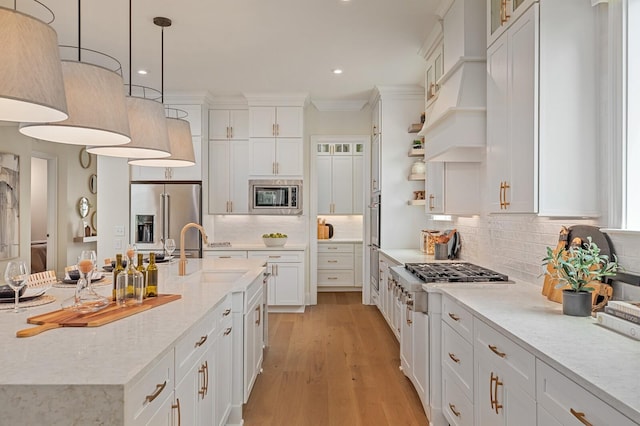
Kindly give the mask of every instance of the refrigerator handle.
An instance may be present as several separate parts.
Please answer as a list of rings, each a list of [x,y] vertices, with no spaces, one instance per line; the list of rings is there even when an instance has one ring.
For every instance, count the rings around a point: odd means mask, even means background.
[[[170,238],[171,237],[170,230],[170,224],[171,200],[170,202],[171,197],[170,194],[165,194],[166,200],[166,219],[165,217],[166,232],[165,236],[166,238]]]

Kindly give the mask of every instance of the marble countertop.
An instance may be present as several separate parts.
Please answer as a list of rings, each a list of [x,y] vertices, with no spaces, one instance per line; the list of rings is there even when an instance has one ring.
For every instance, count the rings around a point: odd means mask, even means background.
[[[440,292],[456,299],[476,316],[501,331],[530,352],[630,418],[637,421],[640,417],[640,392],[637,384],[640,373],[640,342],[600,326],[592,317],[585,318],[563,315],[561,304],[548,301],[541,293],[541,286],[516,281],[516,284],[487,288],[463,288],[450,284],[425,284],[424,288],[429,292]]]
[[[319,239],[317,240],[318,244],[343,243],[347,243],[362,244],[362,239],[339,238],[332,238],[330,239]]]
[[[218,305],[229,292],[241,291],[263,273],[265,259],[190,259],[187,267],[188,275],[183,277],[177,276],[177,261],[170,264],[159,264],[159,293],[182,294],[181,299],[100,327],[84,328],[66,327],[47,331],[32,337],[18,339],[15,335],[17,331],[31,326],[25,321],[28,317],[60,309],[61,301],[73,295],[74,289],[51,288],[47,293],[58,298],[55,302],[38,307],[30,308],[19,314],[0,312],[0,357],[4,371],[0,377],[0,386],[11,385],[124,385],[139,377],[182,336],[192,326]],[[200,270],[215,271],[234,271],[243,272],[243,276],[232,282],[206,283],[200,281]],[[94,288],[101,294],[110,295],[112,290],[111,285]]]
[[[307,245],[303,244],[287,243],[282,247],[268,247],[261,243],[231,243],[231,246],[217,247],[208,247],[210,246],[203,247],[203,251],[243,251],[247,250],[262,251],[303,251],[307,249]]]
[[[380,252],[387,257],[393,260],[398,264],[432,262],[436,262],[433,255],[428,255],[422,252],[418,249],[387,249],[381,248]]]

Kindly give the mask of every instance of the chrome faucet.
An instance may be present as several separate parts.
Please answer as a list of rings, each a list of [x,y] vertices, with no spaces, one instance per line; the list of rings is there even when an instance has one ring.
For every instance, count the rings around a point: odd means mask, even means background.
[[[201,233],[204,244],[208,244],[208,238],[204,229],[201,225],[191,222],[193,223],[187,223],[182,229],[180,233],[180,253],[179,268],[178,275],[182,276],[186,275],[186,269],[187,261],[184,249],[185,245],[185,233],[187,229],[192,228],[197,228]]]

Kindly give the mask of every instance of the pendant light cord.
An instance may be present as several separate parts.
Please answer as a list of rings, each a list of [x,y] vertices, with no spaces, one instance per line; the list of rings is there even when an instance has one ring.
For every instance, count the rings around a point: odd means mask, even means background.
[[[131,96],[132,92],[132,0],[129,0],[129,96]]]
[[[81,0],[78,0],[78,62],[81,62]]]
[[[161,27],[161,103],[164,104],[164,27]]]

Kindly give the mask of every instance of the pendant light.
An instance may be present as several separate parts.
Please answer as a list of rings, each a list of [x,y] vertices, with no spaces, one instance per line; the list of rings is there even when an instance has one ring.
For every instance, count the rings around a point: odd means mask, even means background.
[[[130,165],[153,167],[186,167],[195,165],[195,158],[192,140],[192,136],[189,123],[178,116],[181,111],[171,108],[167,108],[168,114],[175,114],[175,117],[168,116],[166,119],[167,124],[171,155],[165,158],[151,159],[133,159],[129,161]],[[164,102],[164,28],[172,25],[171,19],[163,17],[154,17],[154,24],[161,27],[161,86],[162,102]]]
[[[35,18],[10,9],[0,7],[0,69],[0,121],[25,122],[52,122],[68,119],[66,99],[56,31],[47,24]]]
[[[141,96],[133,96],[132,71],[132,39],[131,35],[132,23],[132,9],[131,0],[129,1],[129,95],[126,99],[131,135],[131,142],[122,145],[100,146],[88,146],[86,151],[98,155],[126,158],[162,158],[170,156],[170,148],[168,130],[162,103],[146,97],[147,88],[136,86],[142,89]]]
[[[81,31],[81,0],[78,0],[78,36],[77,61],[62,60],[62,70],[69,115],[68,119],[59,122],[37,123],[22,123],[19,130],[22,134],[38,139],[54,142],[76,145],[94,144],[98,145],[113,144],[123,144],[130,141],[129,127],[121,76],[116,72],[98,65],[82,62]],[[106,57],[108,56],[92,51]]]

